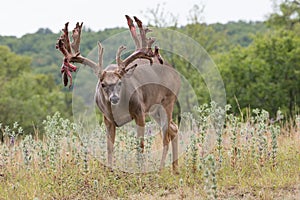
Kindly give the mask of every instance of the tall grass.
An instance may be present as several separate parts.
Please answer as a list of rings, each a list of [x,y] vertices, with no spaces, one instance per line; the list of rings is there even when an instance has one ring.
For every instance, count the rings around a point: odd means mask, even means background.
[[[192,132],[189,139],[190,143],[185,148],[179,160],[180,168],[180,175],[173,175],[171,170],[168,166],[163,172],[135,173],[134,169],[140,168],[138,160],[142,160],[145,167],[158,165],[159,161],[152,158],[149,153],[157,148],[161,148],[162,142],[158,127],[151,122],[147,123],[146,128],[145,152],[141,155],[138,148],[138,140],[134,129],[128,128],[118,130],[116,138],[114,160],[115,170],[112,172],[105,167],[106,157],[105,151],[100,151],[106,148],[106,139],[105,128],[101,126],[96,130],[82,135],[81,126],[62,118],[59,113],[48,117],[43,123],[44,129],[33,134],[24,133],[21,127],[16,123],[11,127],[0,124],[0,128],[5,136],[5,141],[0,147],[0,199],[129,199],[271,199],[296,198],[300,193],[300,117],[296,116],[286,124],[280,112],[272,120],[267,111],[256,109],[245,119],[230,113],[230,105],[223,109],[213,103],[195,108],[195,114],[183,113],[185,123],[181,129],[180,138],[184,141],[185,131]],[[119,170],[126,168],[127,173]]]

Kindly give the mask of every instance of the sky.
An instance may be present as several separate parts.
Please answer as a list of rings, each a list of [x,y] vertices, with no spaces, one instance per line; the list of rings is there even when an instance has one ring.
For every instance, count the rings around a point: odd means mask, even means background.
[[[149,16],[149,10],[155,10],[159,4],[162,12],[166,14],[170,13],[178,19],[178,25],[184,25],[188,23],[189,13],[194,5],[204,5],[204,9],[201,20],[206,23],[225,23],[229,21],[236,21],[240,20],[249,21],[261,21],[266,19],[269,14],[273,12],[273,5],[271,0],[179,0],[122,0],[71,0],[50,0],[46,1],[30,0],[2,0],[0,7],[0,35],[5,36],[15,36],[20,37],[25,34],[35,32],[40,28],[48,28],[57,34],[63,26],[65,22],[70,22],[71,26],[78,21],[84,23],[86,27],[96,31],[102,30],[106,28],[126,27],[126,21],[124,15],[137,16],[143,21],[147,23],[147,13]]]

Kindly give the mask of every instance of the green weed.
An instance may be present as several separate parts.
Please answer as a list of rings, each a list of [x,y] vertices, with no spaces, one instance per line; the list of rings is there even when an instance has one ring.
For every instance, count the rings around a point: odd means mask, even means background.
[[[80,134],[80,126],[60,117],[59,113],[47,117],[43,124],[45,130],[31,134],[25,134],[17,123],[11,128],[1,124],[1,130],[5,133],[6,139],[0,147],[0,199],[281,199],[285,198],[296,199],[300,194],[300,117],[296,116],[288,125],[283,122],[280,112],[273,121],[265,110],[254,109],[251,116],[244,119],[230,113],[230,105],[223,109],[214,104],[197,107],[194,114],[185,113],[182,117],[186,119],[183,129],[194,134],[189,135],[191,143],[187,145],[179,161],[180,175],[174,175],[170,167],[166,167],[162,172],[134,173],[134,169],[138,169],[141,158],[145,167],[154,166],[160,162],[147,154],[162,145],[161,139],[158,127],[150,121],[146,127],[145,152],[146,156],[140,157],[135,130],[129,126],[125,129],[118,130],[115,146],[114,163],[116,169],[112,172],[105,167],[106,157],[105,151],[106,141],[105,128],[101,125],[98,129],[84,135]],[[121,171],[125,166],[129,172]],[[22,136],[21,140],[16,138]]]

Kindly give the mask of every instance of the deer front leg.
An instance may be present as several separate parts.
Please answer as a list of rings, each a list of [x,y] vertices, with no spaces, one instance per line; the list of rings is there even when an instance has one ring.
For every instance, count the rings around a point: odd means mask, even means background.
[[[145,167],[144,154],[143,156],[144,150],[144,142],[145,124],[145,119],[144,115],[143,115],[139,117],[135,120],[136,122],[137,134],[137,138],[139,142],[139,146],[137,152],[138,167],[141,172],[145,172]]]
[[[139,150],[139,152],[143,153],[144,151],[144,138],[145,126],[146,125],[142,126],[137,125],[137,136],[140,143]]]
[[[145,115],[142,108],[140,107],[136,110],[138,110],[138,113],[134,115],[134,119],[136,124],[137,132],[137,137],[140,143],[139,150],[142,154],[144,151],[144,140],[145,124]]]
[[[107,144],[108,160],[108,167],[112,169],[113,153],[115,138],[115,136],[116,126],[105,117],[104,116],[104,121],[106,128],[107,140]]]

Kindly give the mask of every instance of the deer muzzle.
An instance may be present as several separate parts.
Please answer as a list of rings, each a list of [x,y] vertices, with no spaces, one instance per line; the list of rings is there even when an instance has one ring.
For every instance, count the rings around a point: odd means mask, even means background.
[[[110,102],[114,105],[118,104],[118,103],[120,99],[118,96],[114,95],[112,95],[109,99]]]

